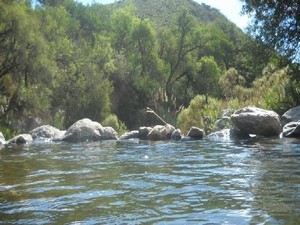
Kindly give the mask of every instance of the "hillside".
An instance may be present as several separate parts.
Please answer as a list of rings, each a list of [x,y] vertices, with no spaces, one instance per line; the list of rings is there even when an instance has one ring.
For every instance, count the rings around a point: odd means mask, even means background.
[[[232,24],[227,18],[216,9],[209,6],[205,4],[199,4],[192,0],[124,0],[116,3],[112,4],[118,8],[130,3],[132,3],[136,9],[137,15],[141,18],[146,18],[150,19],[160,26],[168,26],[173,23],[177,16],[182,10],[186,10],[199,19],[200,23],[207,24],[214,22],[218,20],[226,21],[227,24]]]

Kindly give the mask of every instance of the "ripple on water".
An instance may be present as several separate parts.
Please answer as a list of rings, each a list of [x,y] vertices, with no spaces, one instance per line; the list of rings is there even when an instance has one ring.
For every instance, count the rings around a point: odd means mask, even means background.
[[[300,146],[298,140],[268,139],[256,139],[233,141],[215,141],[207,140],[187,142],[104,142],[73,144],[50,144],[44,147],[39,145],[15,150],[0,150],[0,200],[1,223],[8,224],[300,224],[300,171]]]

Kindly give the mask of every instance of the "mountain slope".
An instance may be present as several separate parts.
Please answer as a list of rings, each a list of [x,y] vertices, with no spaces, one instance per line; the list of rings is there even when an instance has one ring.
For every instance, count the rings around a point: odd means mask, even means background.
[[[174,20],[177,16],[182,10],[186,10],[199,19],[200,23],[206,24],[211,23],[217,20],[222,20],[228,23],[232,24],[227,18],[216,9],[209,6],[205,4],[199,4],[192,0],[123,0],[113,4],[112,5],[119,7],[132,3],[136,9],[137,15],[141,18],[148,18],[152,20],[159,26],[168,26],[173,23]]]

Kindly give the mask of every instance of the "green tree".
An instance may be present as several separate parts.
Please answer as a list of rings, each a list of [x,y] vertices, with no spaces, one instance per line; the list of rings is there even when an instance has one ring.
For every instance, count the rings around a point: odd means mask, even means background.
[[[134,10],[133,8],[130,4],[129,6],[119,9],[115,12],[113,14],[110,21],[111,23],[111,27],[112,45],[115,50],[119,53],[129,48],[132,43],[131,39],[131,35],[134,25],[137,21],[136,22],[137,18],[134,14]]]
[[[47,118],[48,114],[46,115],[39,110],[35,110],[35,107],[44,107],[43,112],[47,111],[50,102],[44,102],[49,98],[35,98],[36,101],[31,101],[29,97],[34,95],[39,96],[42,90],[51,80],[55,67],[49,56],[48,46],[41,30],[40,22],[37,16],[30,7],[26,1],[17,2],[1,3],[0,8],[1,13],[0,18],[0,82],[5,82],[8,78],[15,84],[10,87],[6,87],[6,90],[11,93],[13,88],[13,93],[8,96],[6,111],[8,115],[10,110],[15,114],[22,114]],[[47,90],[47,97],[51,96],[51,91]]]
[[[230,99],[239,98],[241,93],[238,91],[243,88],[246,82],[245,78],[239,74],[237,70],[235,68],[231,68],[225,72],[220,78],[219,83],[221,87],[221,89],[225,98],[225,99],[230,100]]]
[[[158,50],[156,38],[156,33],[153,24],[148,20],[140,20],[134,27],[132,34],[133,47],[130,56],[130,60],[133,66],[133,74],[132,81],[135,89],[139,98],[139,108],[145,108],[150,100],[151,96],[157,91],[163,80],[162,71],[162,62],[158,56]]]
[[[282,114],[287,110],[292,107],[296,106],[298,99],[294,97],[300,95],[299,82],[292,79],[291,73],[292,71],[289,66],[282,68],[278,68],[272,64],[269,64],[263,71],[263,76],[260,78],[254,81],[253,87],[257,95],[256,97],[261,101],[263,107],[274,110],[281,114]]]
[[[197,93],[205,95],[207,99],[208,97],[209,96],[213,96],[217,97],[219,93],[219,90],[218,83],[220,71],[218,66],[214,59],[214,57],[210,57],[206,56],[201,58],[198,62],[197,67],[197,73],[194,80],[193,84]]]
[[[297,0],[292,0],[288,1],[280,0],[275,1],[263,0],[259,1],[251,0],[242,0],[244,5],[243,6],[243,12],[250,15],[252,18],[252,24],[250,28],[252,35],[258,38],[263,42],[277,49],[282,53],[291,59],[299,62],[300,58],[300,46],[299,42],[300,36],[300,2]]]
[[[190,74],[192,65],[195,60],[197,60],[197,56],[195,54],[196,50],[201,48],[203,45],[201,37],[201,28],[197,24],[195,20],[187,11],[183,11],[179,16],[173,29],[169,31],[167,30],[161,33],[160,38],[161,38],[160,43],[160,56],[164,61],[168,70],[167,74],[167,78],[165,88],[168,99],[170,99],[174,93],[173,88],[181,79]]]

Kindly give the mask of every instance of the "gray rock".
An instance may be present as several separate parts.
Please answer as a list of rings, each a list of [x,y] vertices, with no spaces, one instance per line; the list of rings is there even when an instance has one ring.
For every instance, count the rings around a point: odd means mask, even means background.
[[[295,107],[289,110],[282,115],[281,120],[282,126],[284,126],[288,123],[291,122],[295,122],[300,121],[300,106],[296,106],[298,107]]]
[[[287,124],[283,127],[283,130],[282,135],[285,137],[293,137],[300,138],[300,121],[298,122],[291,122]]]
[[[187,135],[187,137],[190,137],[192,139],[203,139],[204,135],[205,137],[205,132],[204,130],[197,127],[191,127]]]
[[[156,141],[167,140],[168,138],[168,132],[165,126],[160,125],[156,125],[149,133],[147,136],[147,139],[151,141]]]
[[[177,130],[174,130],[171,136],[171,140],[176,140],[177,141],[182,139],[182,133],[180,129],[175,129]]]
[[[279,115],[275,112],[262,109],[255,107],[246,107],[237,111],[231,116],[231,120],[234,126],[243,134],[253,134],[263,136],[276,136],[280,134],[282,129],[281,128],[280,120],[279,119]]]
[[[0,132],[0,146],[5,144],[6,142],[4,135],[3,136],[2,132]]]
[[[151,127],[140,127],[139,130],[139,139],[143,140],[147,140],[148,135],[151,131],[153,128]]]
[[[65,131],[62,131],[56,128],[49,125],[45,125],[38,127],[31,131],[30,133],[33,139],[41,138],[44,139],[59,139],[63,137],[65,133]]]
[[[229,129],[233,126],[232,125],[230,117],[226,116],[221,117],[223,118],[218,119],[215,123],[213,127],[213,131],[220,131],[225,129]]]
[[[83,119],[76,122],[69,128],[65,134],[61,139],[61,141],[72,142],[81,142],[90,141],[111,140],[116,140],[117,138],[117,134],[115,130],[113,128],[109,127],[103,127],[100,123],[92,121],[89,119]]]
[[[171,136],[175,130],[175,127],[170,124],[165,124],[164,127],[166,128],[167,132],[167,138],[170,139],[171,139]]]
[[[100,129],[101,139],[102,140],[116,140],[118,139],[118,135],[116,131],[111,127],[103,127]]]
[[[21,134],[19,135],[18,135],[11,139],[7,142],[7,145],[15,145],[28,144],[32,143],[33,139],[31,135],[29,134]]]
[[[119,139],[120,140],[136,139],[140,138],[139,137],[139,132],[138,130],[135,130],[128,132],[122,135]]]

